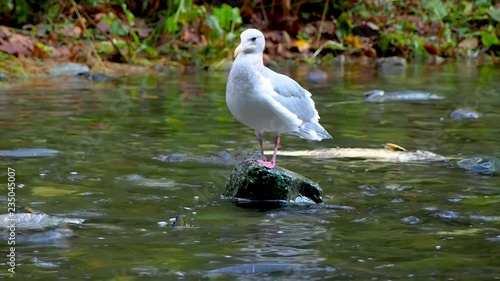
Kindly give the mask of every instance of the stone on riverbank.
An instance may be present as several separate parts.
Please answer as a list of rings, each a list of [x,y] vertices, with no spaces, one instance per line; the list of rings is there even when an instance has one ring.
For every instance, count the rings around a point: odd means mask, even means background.
[[[90,72],[90,68],[86,65],[77,63],[66,63],[49,69],[49,74],[53,76],[65,76],[65,75],[69,76],[73,76],[79,74],[79,73]]]
[[[8,81],[9,79],[7,75],[2,72],[0,72],[0,81]]]
[[[230,176],[226,185],[226,189],[223,195],[234,199],[239,199],[255,201],[299,201],[295,199],[298,199],[302,202],[307,201],[311,201],[315,203],[322,203],[322,189],[318,184],[300,175],[293,172],[277,166],[272,169],[267,168],[255,161],[243,161],[236,166]]]

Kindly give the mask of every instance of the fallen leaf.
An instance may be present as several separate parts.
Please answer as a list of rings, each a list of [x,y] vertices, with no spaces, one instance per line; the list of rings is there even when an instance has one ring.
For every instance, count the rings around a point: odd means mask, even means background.
[[[65,189],[70,187],[64,186],[65,187],[59,186],[61,187],[41,186],[36,186],[32,188],[32,193],[34,196],[43,197],[60,196],[73,194],[77,192],[79,191],[77,190]]]
[[[8,28],[4,26],[0,26],[0,38],[7,38],[11,36],[11,33]]]
[[[80,37],[82,33],[82,31],[81,27],[77,26],[66,26],[62,28],[58,31],[60,32],[64,35],[70,37]]]
[[[349,35],[345,37],[344,40],[350,46],[355,49],[361,49],[363,46],[362,42],[361,42],[359,36]]]
[[[310,45],[306,40],[295,40],[293,44],[293,46],[294,46],[298,49],[300,53],[305,53],[309,51],[311,46]]]
[[[428,43],[424,45],[424,47],[427,51],[430,54],[434,56],[439,56],[441,54],[439,50],[434,46],[430,44],[429,45]]]

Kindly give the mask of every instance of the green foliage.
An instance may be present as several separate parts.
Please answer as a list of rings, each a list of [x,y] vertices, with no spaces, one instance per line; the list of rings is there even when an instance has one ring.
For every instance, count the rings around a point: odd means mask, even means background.
[[[448,14],[449,9],[445,3],[441,0],[431,0],[429,1],[423,1],[423,5],[425,9],[429,11],[429,19],[433,22],[435,22],[442,21]]]
[[[495,45],[499,45],[500,43],[500,42],[496,34],[490,31],[481,31],[481,39],[482,43],[484,46],[489,48]]]
[[[490,17],[497,22],[500,22],[500,9],[489,9],[488,12],[487,12]]]
[[[423,46],[430,45],[440,53],[451,53],[450,49],[456,50],[459,43],[468,38],[478,39],[480,43],[471,48],[484,50],[489,49],[491,54],[497,54],[500,50],[500,9],[497,5],[498,0],[438,0],[416,1],[369,1],[353,0],[323,1],[319,0],[311,1],[291,0],[291,14],[301,18],[297,22],[316,25],[324,8],[327,22],[332,18],[335,22],[335,33],[328,38],[332,42],[350,43],[346,38],[353,35],[353,29],[369,23],[379,28],[380,36],[375,36],[357,41],[352,47],[357,50],[370,50],[373,46],[379,54],[403,54],[417,57],[424,56],[428,53]],[[87,27],[90,33],[85,33],[86,38],[105,41],[114,40],[113,53],[117,49],[132,62],[142,55],[152,59],[158,57],[161,51],[166,52],[175,60],[200,61],[220,60],[221,57],[228,57],[238,38],[239,29],[243,22],[239,8],[226,4],[218,5],[219,1],[169,0],[158,1],[106,0],[75,0],[87,18],[94,18],[97,13],[100,20],[109,25],[104,34],[87,21]],[[41,29],[62,36],[61,29],[71,30],[77,20],[74,12],[63,14],[71,5],[59,0],[0,0],[0,24],[9,22],[18,27],[28,23],[34,25],[31,31],[34,35]],[[266,11],[269,19],[271,10],[279,17],[281,1],[266,2],[264,9],[259,1],[244,1],[247,9],[254,9],[254,15]],[[318,43],[323,44],[326,40],[319,40],[322,35],[301,29],[293,34],[294,38],[311,42],[316,37]],[[102,50],[108,50],[109,45],[103,44]],[[327,43],[323,48],[332,48]]]

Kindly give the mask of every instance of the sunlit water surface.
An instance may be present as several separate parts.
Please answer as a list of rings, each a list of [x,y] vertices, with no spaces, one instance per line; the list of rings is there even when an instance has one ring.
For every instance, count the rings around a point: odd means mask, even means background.
[[[220,197],[233,166],[192,161],[180,162],[162,162],[154,158],[163,155],[208,156],[221,151],[258,150],[253,131],[236,122],[225,106],[226,72],[198,73],[129,78],[119,82],[98,84],[60,79],[37,82],[3,83],[0,92],[0,149],[45,148],[61,151],[56,157],[24,158],[0,158],[4,191],[0,198],[7,214],[6,172],[8,167],[16,169],[16,203],[48,213],[86,220],[84,224],[70,227],[77,236],[48,243],[19,243],[16,247],[16,280],[384,280],[500,280],[500,177],[471,174],[450,164],[402,164],[377,161],[278,157],[279,165],[309,177],[323,186],[325,206],[294,206],[264,211],[238,207]],[[500,69],[492,66],[453,65],[433,66],[410,66],[404,75],[382,75],[372,68],[346,65],[343,69],[336,66],[323,66],[329,78],[318,84],[303,79],[310,68],[300,66],[280,70],[296,79],[312,92],[323,124],[334,140],[309,142],[293,137],[282,137],[282,150],[298,150],[337,147],[382,148],[388,141],[412,150],[421,149],[452,157],[499,156],[500,120]],[[371,104],[359,102],[364,92],[372,89],[428,91],[445,96],[445,100],[424,102]],[[221,275],[207,274],[211,270],[247,264],[274,264],[277,271]],[[474,109],[484,114],[479,120],[453,121],[447,115],[456,108]],[[190,228],[172,230],[170,219],[183,214]],[[7,257],[1,255],[2,273],[7,278]],[[435,214],[444,211],[457,212],[454,218]],[[272,135],[266,135],[266,147],[272,149]],[[7,241],[1,241],[1,253],[8,253]]]

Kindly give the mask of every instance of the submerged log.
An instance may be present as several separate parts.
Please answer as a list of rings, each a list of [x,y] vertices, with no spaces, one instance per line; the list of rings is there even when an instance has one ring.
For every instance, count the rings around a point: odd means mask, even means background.
[[[300,175],[286,169],[277,166],[271,170],[255,161],[244,161],[237,164],[230,176],[226,185],[226,190],[222,195],[236,200],[265,201],[283,201],[287,202],[292,201],[299,202],[322,203],[322,190],[318,184]]]
[[[446,157],[427,151],[418,150],[414,151],[407,151],[402,148],[396,150],[394,145],[388,144],[385,149],[350,148],[335,148],[312,150],[286,151],[278,151],[278,155],[284,156],[301,157],[308,157],[321,159],[332,158],[357,158],[370,159],[391,162],[443,162],[449,160]],[[266,154],[271,152],[265,152]]]

